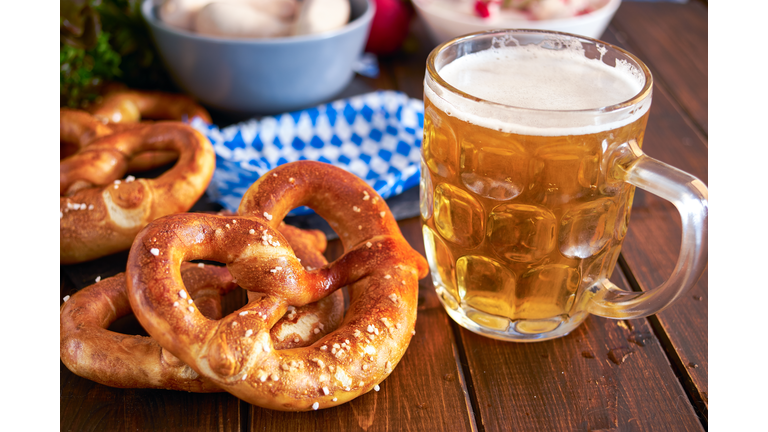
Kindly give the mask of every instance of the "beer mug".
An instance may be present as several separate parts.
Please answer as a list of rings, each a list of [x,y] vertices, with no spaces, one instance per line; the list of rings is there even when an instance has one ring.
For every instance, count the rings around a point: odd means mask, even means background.
[[[447,313],[464,328],[489,337],[512,341],[536,341],[565,336],[592,314],[615,319],[640,318],[659,312],[694,285],[707,265],[707,188],[698,178],[644,155],[641,149],[652,95],[652,75],[637,57],[617,47],[592,39],[563,33],[533,30],[503,30],[465,35],[436,47],[428,57],[424,88],[424,136],[421,161],[420,206],[425,247],[434,286]],[[615,267],[627,229],[635,186],[673,202],[682,216],[682,244],[676,268],[665,283],[644,293],[624,291],[608,280]]]

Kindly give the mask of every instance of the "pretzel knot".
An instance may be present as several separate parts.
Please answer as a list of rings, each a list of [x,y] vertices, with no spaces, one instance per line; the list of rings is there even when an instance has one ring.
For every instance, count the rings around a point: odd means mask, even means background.
[[[161,345],[198,372],[232,394],[252,404],[278,410],[307,410],[336,406],[369,391],[389,375],[403,355],[413,335],[416,316],[419,279],[428,275],[427,261],[408,245],[384,201],[363,180],[338,168],[323,163],[304,161],[283,165],[264,175],[245,193],[236,217],[178,214],[159,219],[148,225],[137,237],[128,256],[127,273],[129,301],[140,323]],[[186,296],[179,271],[182,262],[202,258],[225,263],[241,287],[249,289],[249,304],[218,321],[207,320],[198,310],[172,306],[180,296]],[[309,347],[276,351],[269,337],[270,328],[290,308],[313,302],[344,286],[349,286],[350,304],[341,326]],[[290,210],[303,204],[311,208],[330,223],[340,236],[345,253],[333,263],[318,269],[304,269],[276,228]]]
[[[189,210],[205,191],[215,168],[215,156],[210,142],[201,134],[192,128],[179,122],[159,122],[145,127],[107,135],[94,141],[60,163],[60,261],[65,264],[86,261],[129,248],[136,234],[150,221],[165,215]],[[135,179],[130,176],[121,181],[127,171],[128,161],[136,154],[151,150],[172,151],[179,155],[176,165],[155,179]]]
[[[126,291],[126,278],[124,272],[102,280],[75,293],[62,304],[60,316],[60,354],[62,362],[75,374],[108,386],[123,388],[156,388],[197,392],[218,392],[223,390],[208,379],[202,377],[149,337],[122,334],[106,329],[116,320],[131,313]],[[290,311],[271,330],[271,338],[277,350],[309,345],[339,326],[343,314],[344,300],[341,290],[319,301]],[[221,297],[237,287],[227,268],[210,265],[183,263],[180,273],[190,297],[178,299],[178,307],[187,308],[194,304],[203,315],[211,319],[220,319],[222,312]],[[327,263],[322,254],[326,244],[324,235],[318,231],[306,231],[283,224],[279,229],[290,242],[305,264],[321,267]]]

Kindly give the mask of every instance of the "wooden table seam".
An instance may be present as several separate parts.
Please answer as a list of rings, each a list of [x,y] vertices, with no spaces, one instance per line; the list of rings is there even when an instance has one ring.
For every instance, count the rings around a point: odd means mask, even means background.
[[[706,431],[708,428],[708,411],[707,406],[700,395],[701,390],[697,387],[682,358],[675,348],[674,344],[656,315],[652,315],[645,318],[651,328],[661,347],[669,363],[671,368],[685,392],[701,423]],[[622,253],[619,257],[617,264],[621,269],[628,284],[628,288],[636,292],[644,292],[648,289],[643,289],[641,283],[635,276]],[[633,326],[629,319],[625,322],[631,327]]]

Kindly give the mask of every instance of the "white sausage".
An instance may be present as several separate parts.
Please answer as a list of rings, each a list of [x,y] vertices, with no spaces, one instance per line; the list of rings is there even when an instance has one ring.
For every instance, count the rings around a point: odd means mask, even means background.
[[[291,20],[294,16],[298,8],[297,0],[233,0],[236,1],[244,1],[248,2],[256,8],[271,15],[278,17],[284,20]]]
[[[162,21],[170,26],[181,29],[191,31],[193,30],[194,18],[198,11],[212,0],[166,0],[159,10],[159,16]]]
[[[228,2],[214,2],[207,5],[198,12],[195,21],[195,31],[205,35],[244,38],[257,38],[287,36],[290,32],[291,28],[290,24],[274,16],[260,10],[250,5],[246,2],[226,1]]]
[[[318,33],[333,30],[345,26],[349,20],[350,16],[350,7],[349,0],[304,0],[299,12],[294,29],[294,34],[299,35]]]

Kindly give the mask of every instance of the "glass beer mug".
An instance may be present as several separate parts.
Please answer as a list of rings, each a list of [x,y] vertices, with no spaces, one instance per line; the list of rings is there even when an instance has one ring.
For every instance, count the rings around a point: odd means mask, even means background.
[[[633,54],[594,39],[554,32],[527,30],[505,30],[472,34],[442,44],[429,54],[424,86],[425,110],[421,168],[420,203],[425,246],[434,285],[446,312],[464,328],[492,338],[513,341],[546,340],[566,335],[592,314],[615,319],[638,318],[659,312],[695,284],[707,265],[707,188],[699,179],[643,154],[641,148],[652,96],[652,78],[649,69]],[[664,284],[644,293],[624,291],[608,280],[615,266],[627,228],[635,186],[673,202],[683,218],[681,253],[672,275]]]

